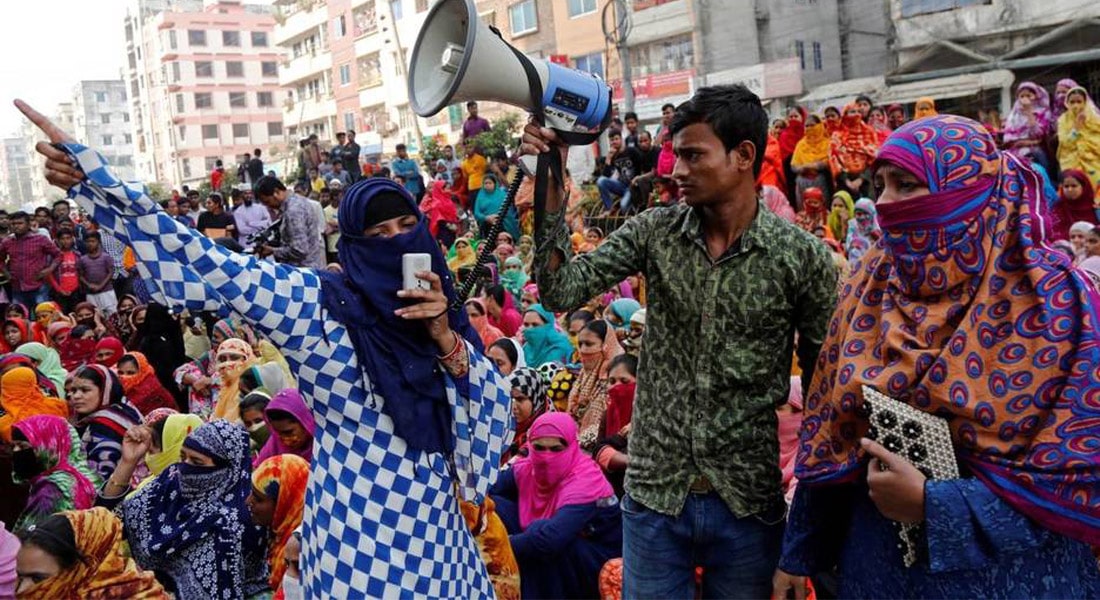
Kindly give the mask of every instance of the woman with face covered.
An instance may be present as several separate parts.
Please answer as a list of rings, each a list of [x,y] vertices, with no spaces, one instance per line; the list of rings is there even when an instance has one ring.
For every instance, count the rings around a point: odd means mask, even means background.
[[[163,408],[176,409],[175,399],[163,386],[157,378],[154,370],[145,355],[139,352],[129,352],[123,356],[117,364],[116,371],[122,384],[126,397],[135,408],[143,415],[149,415],[152,411]]]
[[[581,365],[581,371],[569,395],[568,412],[578,423],[580,447],[589,452],[595,449],[596,444],[603,436],[602,426],[608,401],[608,370],[612,360],[624,352],[612,327],[604,320],[594,320],[584,326],[578,336],[578,354]]]
[[[279,593],[287,571],[286,548],[291,536],[302,525],[305,497],[309,474],[309,461],[293,454],[283,454],[269,457],[257,465],[251,477],[252,489],[247,501],[253,523],[266,529],[268,537],[268,549],[269,587]]]
[[[107,326],[112,335],[125,342],[128,348],[133,348],[130,344],[135,331],[135,326],[131,318],[133,313],[140,303],[136,297],[130,294],[122,296],[118,301],[116,312],[112,313],[107,319]]]
[[[858,108],[854,104],[845,107],[840,127],[831,136],[830,166],[836,183],[835,190],[846,191],[858,196],[865,196],[870,194],[870,184],[868,170],[880,144],[878,135],[873,127],[865,122]]]
[[[64,399],[64,384],[68,374],[62,365],[60,356],[56,350],[38,342],[32,342],[16,347],[16,353],[26,356],[34,362],[37,370],[51,381],[57,389],[60,398]]]
[[[1019,158],[1039,165],[1049,171],[1050,158],[1045,143],[1052,125],[1055,121],[1051,111],[1049,95],[1045,89],[1031,81],[1024,81],[1018,85],[1015,100],[1005,122],[1003,141],[1006,152]]]
[[[94,503],[99,477],[90,470],[78,436],[74,428],[60,416],[40,415],[25,419],[15,425],[12,432],[13,450],[13,480],[17,483],[30,483],[27,504],[16,526],[21,529],[36,524],[48,516],[64,510],[91,508]]]
[[[143,193],[121,185],[109,166],[22,102],[19,107],[60,147],[43,145],[52,184],[73,190],[79,204],[115,235],[134,248],[139,260],[186,285],[158,282],[167,299],[195,311],[227,307],[282,349],[300,377],[300,386],[327,443],[316,445],[313,465],[324,477],[310,477],[303,541],[303,582],[306,595],[343,597],[357,593],[382,596],[488,597],[493,589],[458,506],[458,498],[479,502],[498,468],[506,431],[511,429],[508,398],[459,305],[453,306],[453,285],[440,250],[406,189],[385,178],[365,178],[347,189],[338,211],[340,274],[291,267],[231,253],[176,222]],[[431,289],[402,292],[401,255],[416,251],[432,254],[432,271],[419,275]],[[338,527],[353,505],[365,527]],[[378,577],[379,568],[404,574],[401,578]],[[285,196],[280,183],[276,185],[272,203]],[[424,516],[426,506],[434,506],[430,520]],[[93,177],[98,185],[76,185]],[[392,501],[404,509],[389,510]]]
[[[316,427],[313,418],[300,393],[293,389],[285,389],[275,394],[263,410],[264,420],[267,425],[269,436],[259,453],[253,461],[254,466],[273,456],[293,454],[309,462],[312,458]]]
[[[39,387],[35,371],[31,367],[19,366],[0,376],[0,409],[4,410],[0,418],[0,441],[11,442],[12,425],[37,415],[50,415],[66,418],[70,412],[64,400],[56,397],[46,396]]]
[[[980,123],[956,116],[937,116],[909,123],[893,133],[874,163],[882,241],[864,255],[860,268],[845,284],[804,403],[799,448],[793,475],[798,478],[773,597],[781,597],[804,584],[803,576],[837,569],[840,597],[919,598],[996,597],[1094,597],[1099,575],[1089,545],[1100,545],[1100,464],[1095,457],[1099,434],[1100,296],[1068,259],[1048,246],[1043,226],[1050,199],[1035,168],[998,148]],[[899,448],[888,429],[892,421],[898,436],[930,440],[919,423],[876,418],[882,443],[873,441],[864,385],[944,421],[950,432],[949,455],[960,468],[957,478],[930,479],[913,464],[935,450],[916,443],[903,456],[886,448]],[[921,527],[911,566],[906,563],[897,522]]]
[[[1068,91],[1066,98],[1066,112],[1057,119],[1058,145],[1057,159],[1062,170],[1074,170],[1084,173],[1093,188],[1100,184],[1100,113],[1084,88],[1076,87]]]
[[[103,478],[110,477],[121,457],[123,437],[129,428],[142,423],[142,416],[124,397],[122,385],[115,373],[103,365],[88,365],[75,372],[70,383],[68,399],[71,411],[70,418],[80,435],[89,466]]]
[[[181,461],[170,466],[154,480],[123,502],[120,510],[134,559],[141,568],[156,571],[167,579],[164,583],[181,598],[247,598],[270,591],[267,580],[266,553],[266,531],[252,523],[246,500],[251,491],[248,437],[243,429],[224,420],[215,420],[194,430],[183,442]]]
[[[600,569],[607,560],[621,556],[622,530],[620,509],[613,490],[596,463],[577,446],[577,425],[567,413],[548,413],[536,419],[528,433],[527,456],[516,461],[511,469],[503,471],[492,492],[497,511],[508,530],[510,542],[520,568],[521,592],[523,598],[598,598],[597,582]]]
[[[228,319],[222,319],[215,323],[211,330],[211,349],[194,361],[187,361],[174,370],[173,378],[178,387],[187,391],[189,412],[207,417],[212,413],[219,392],[218,385],[216,356],[220,344],[236,336],[234,324]]]
[[[251,345],[244,341],[236,338],[231,338],[220,344],[216,354],[216,366],[218,377],[218,395],[212,414],[212,419],[224,419],[234,422],[240,422],[239,406],[240,396],[239,381],[243,372],[253,366],[257,361]]]

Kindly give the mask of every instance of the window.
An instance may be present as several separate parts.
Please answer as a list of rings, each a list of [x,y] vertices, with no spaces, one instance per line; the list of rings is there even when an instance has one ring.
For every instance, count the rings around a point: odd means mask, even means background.
[[[232,125],[232,132],[234,138],[246,138],[250,137],[249,123],[236,123]]]
[[[354,112],[348,112],[344,114],[344,130],[356,130],[356,116]]]
[[[102,125],[103,124],[109,124],[111,121],[110,114],[108,113],[101,113],[100,116]]]
[[[601,53],[595,53],[574,58],[574,65],[576,69],[588,72],[603,78],[604,72],[603,57]]]
[[[283,127],[281,122],[277,121],[267,122],[267,130],[269,136],[281,136],[283,133]]]
[[[332,20],[333,39],[339,39],[343,37],[347,34],[346,23],[345,17],[342,15]]]
[[[382,84],[382,74],[379,53],[374,53],[358,59],[357,67],[358,75],[358,83],[360,87],[370,87]]]
[[[175,94],[176,104],[176,110],[177,114],[182,114],[185,110],[185,105],[184,98],[183,94]]]
[[[211,61],[196,61],[194,64],[196,77],[202,77],[206,78],[213,77],[213,66]]]
[[[251,43],[253,47],[267,47],[268,43],[267,32],[251,32]]]
[[[413,129],[415,122],[415,116],[411,109],[407,104],[398,108],[399,118],[399,126],[403,129]]]
[[[179,128],[179,141],[183,143],[186,139],[186,126],[184,125],[180,125]]]
[[[112,143],[112,136],[110,135],[106,135],[102,136],[102,144],[105,145],[111,145]]]
[[[168,42],[169,48],[173,50],[177,49],[177,45],[178,43],[177,38],[177,34],[176,30],[168,30]]]
[[[94,92],[95,100],[98,103],[107,102],[107,92]]]
[[[401,20],[403,17],[402,0],[390,0],[390,6],[393,16],[394,21]]]
[[[238,108],[242,108],[247,107],[246,94],[245,92],[229,92],[229,102],[231,107]]]
[[[429,0],[416,0],[416,13],[424,12],[428,10]]]
[[[349,85],[351,81],[351,77],[350,64],[339,65],[339,73],[340,85],[343,86]]]
[[[201,130],[203,139],[218,139],[218,126],[215,124],[211,124],[209,125],[202,125]]]
[[[203,30],[188,30],[188,41],[190,46],[206,46],[206,32]]]
[[[262,76],[267,77],[275,77],[278,75],[277,66],[276,62],[272,61],[265,61],[261,63]]]
[[[219,157],[204,157],[204,167],[207,172],[211,171],[215,168],[217,160],[219,160]]]
[[[236,31],[222,31],[222,45],[228,47],[238,47],[241,45],[240,36],[240,32]]]
[[[132,135],[130,134],[124,134],[124,143],[127,144],[132,144]]]
[[[184,178],[188,178],[192,177],[192,173],[189,159],[185,158],[180,161],[182,173]]]
[[[568,0],[568,13],[570,18],[572,18],[596,12],[596,0]]]
[[[821,71],[823,67],[821,44],[816,41],[812,43],[812,48],[814,71]]]
[[[225,63],[226,67],[226,73],[227,77],[243,77],[244,75],[243,63],[240,61],[228,61]]]
[[[919,15],[953,10],[969,6],[992,4],[992,0],[901,0],[901,6],[902,18],[906,18]]]
[[[117,165],[121,167],[133,167],[133,161],[132,157],[128,156],[118,156],[117,159]]]
[[[631,48],[631,60],[638,70],[638,75],[642,76],[690,69],[694,66],[692,34],[685,34],[664,39],[640,46],[636,49]]]
[[[373,33],[377,31],[377,15],[375,2],[368,2],[353,10],[353,17],[354,35],[357,37]]]
[[[171,63],[171,82],[177,82],[181,79],[181,74],[180,63],[175,61]]]
[[[524,0],[508,8],[512,35],[518,35],[535,31],[537,28],[537,17],[535,4],[534,0]]]
[[[804,41],[795,41],[795,52],[798,57],[800,61],[800,68],[804,71],[806,67]]]
[[[130,117],[129,113],[123,113],[123,121],[126,122],[130,122]]]
[[[257,92],[257,107],[269,107],[273,106],[273,92]]]
[[[212,97],[211,93],[195,93],[194,98],[195,108],[211,108],[212,104]]]

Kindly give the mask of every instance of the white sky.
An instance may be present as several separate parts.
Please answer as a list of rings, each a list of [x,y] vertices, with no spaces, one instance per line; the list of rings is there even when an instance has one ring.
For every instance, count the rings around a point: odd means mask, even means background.
[[[51,115],[59,103],[68,100],[76,83],[81,80],[113,79],[120,78],[126,60],[123,21],[129,1],[125,0],[3,0],[0,10],[0,94],[0,136],[6,137],[17,132],[23,117],[12,104],[12,99],[21,98],[44,114]],[[251,0],[259,4],[267,4],[272,0]]]

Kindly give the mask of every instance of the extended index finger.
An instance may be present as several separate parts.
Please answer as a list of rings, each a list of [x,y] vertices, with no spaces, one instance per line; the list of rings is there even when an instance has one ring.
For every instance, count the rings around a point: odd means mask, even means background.
[[[72,141],[69,134],[56,125],[48,118],[40,113],[25,102],[17,98],[14,103],[21,113],[26,117],[37,127],[46,134],[51,143],[60,143]]]
[[[888,467],[892,466],[892,460],[896,455],[888,450],[877,442],[868,438],[861,438],[861,447],[870,455],[878,459]]]

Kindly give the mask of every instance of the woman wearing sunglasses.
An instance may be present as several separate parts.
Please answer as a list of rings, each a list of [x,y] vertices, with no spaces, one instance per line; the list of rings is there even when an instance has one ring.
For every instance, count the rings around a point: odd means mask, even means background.
[[[598,597],[598,574],[605,561],[621,556],[622,540],[621,516],[614,491],[599,467],[577,444],[577,424],[568,413],[552,412],[538,417],[527,432],[528,455],[515,461],[512,469],[502,472],[492,492],[497,511],[508,530],[512,549],[520,566],[521,594],[524,599]]]

